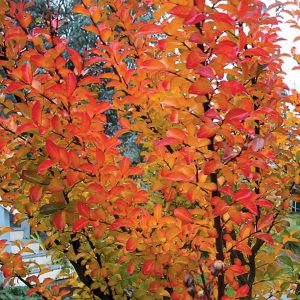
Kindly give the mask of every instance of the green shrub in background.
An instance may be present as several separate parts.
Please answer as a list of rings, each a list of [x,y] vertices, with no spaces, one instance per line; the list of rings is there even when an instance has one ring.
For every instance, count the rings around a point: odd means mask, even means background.
[[[42,299],[42,298],[36,295],[28,296],[26,296],[26,291],[27,293],[28,289],[27,287],[23,287],[17,286],[15,287],[8,287],[0,290],[0,299],[3,300],[24,300],[22,299],[31,300],[38,300]]]

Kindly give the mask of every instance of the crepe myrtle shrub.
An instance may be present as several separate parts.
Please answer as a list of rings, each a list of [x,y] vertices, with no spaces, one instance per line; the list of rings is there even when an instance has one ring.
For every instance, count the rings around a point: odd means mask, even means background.
[[[32,232],[43,232],[47,234],[44,246],[54,258],[66,258],[74,268],[73,275],[60,284],[53,283],[53,279],[42,280],[31,272],[32,268],[39,269],[44,278],[48,268],[22,259],[22,254],[31,251],[28,245],[20,243],[20,250],[15,255],[7,251],[5,237],[0,242],[0,262],[6,285],[19,279],[30,288],[28,295],[36,293],[44,299],[60,299],[69,292],[68,287],[72,287],[73,297],[81,299],[251,299],[272,296],[279,299],[284,295],[293,297],[298,277],[290,272],[292,268],[282,268],[283,261],[288,265],[292,250],[285,243],[298,241],[295,232],[287,230],[289,223],[284,219],[292,199],[291,191],[299,182],[299,95],[284,83],[282,65],[284,56],[290,55],[281,52],[279,30],[282,15],[286,14],[291,28],[298,28],[296,18],[300,12],[291,2],[288,11],[277,1],[266,4],[257,0],[206,1],[122,0],[84,0],[75,2],[71,12],[89,21],[81,27],[96,42],[82,52],[58,29],[66,24],[57,17],[37,23],[31,13],[33,2],[0,0],[0,29],[1,102],[0,137],[1,160],[0,203],[16,211],[14,222],[28,221]],[[131,133],[135,143],[141,151],[133,164],[128,155],[130,145],[120,145],[122,138]],[[107,131],[107,110],[111,110],[118,125],[109,135]],[[300,61],[295,47],[289,53],[297,65]],[[5,234],[10,229],[2,228],[0,233]],[[101,98],[107,91],[110,99]],[[280,5],[281,15],[275,14]]]

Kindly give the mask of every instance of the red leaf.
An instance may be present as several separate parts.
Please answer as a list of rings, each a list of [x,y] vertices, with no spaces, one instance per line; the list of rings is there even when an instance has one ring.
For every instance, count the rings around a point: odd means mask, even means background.
[[[72,95],[76,88],[77,82],[77,80],[75,74],[73,72],[69,72],[66,78],[66,85],[67,97],[70,97]]]
[[[45,147],[46,151],[52,159],[57,161],[58,159],[59,161],[59,147],[50,140],[48,138],[46,141]]]
[[[187,223],[191,223],[192,221],[192,215],[187,209],[183,207],[178,207],[180,208],[176,208],[174,211],[175,216],[182,221]]]
[[[43,191],[42,186],[34,186],[30,188],[29,193],[30,200],[34,203],[35,203],[39,202],[42,196]]]
[[[253,151],[258,152],[256,151],[260,151],[263,148],[265,143],[264,138],[260,137],[261,136],[257,136],[253,139],[251,147]]]
[[[6,87],[6,92],[9,93],[10,93],[23,88],[26,87],[26,84],[19,82],[11,82],[7,88]]]
[[[246,284],[240,287],[239,288],[236,292],[235,296],[236,300],[238,298],[240,298],[248,296],[248,294],[250,290],[249,286]]]
[[[122,127],[122,128],[126,129],[130,129],[131,127],[131,126],[130,122],[127,118],[123,117],[119,119],[119,123]]]
[[[77,232],[84,228],[88,225],[89,221],[89,220],[82,218],[81,218],[77,220],[73,226],[72,230],[73,232]]]
[[[147,261],[146,259],[142,265],[141,269],[143,274],[146,275],[152,274],[154,272],[155,268],[155,264],[153,260],[149,259]]]
[[[242,121],[242,120],[246,119],[249,115],[250,114],[246,111],[242,109],[238,108],[232,108],[226,115],[225,120],[226,122],[230,122],[234,120]]]
[[[54,228],[55,226],[58,230],[63,231],[65,227],[66,223],[66,215],[65,211],[61,211],[63,212],[56,213],[53,217],[53,222]]]
[[[253,235],[253,236],[259,239],[264,241],[269,244],[273,244],[274,242],[274,241],[270,234],[261,232],[258,232]]]
[[[127,240],[126,245],[126,250],[129,252],[134,252],[136,250],[138,243],[136,238],[131,237]]]
[[[32,123],[26,123],[28,124],[24,124],[18,127],[16,133],[16,134],[20,134],[24,132],[28,132],[36,129],[36,125],[35,125]]]
[[[15,15],[17,20],[18,20],[22,27],[26,28],[30,25],[32,21],[32,17],[28,12],[24,11],[23,11],[19,13],[18,13]]]
[[[11,277],[13,273],[13,267],[11,266],[3,265],[1,269],[4,277],[7,278]]]
[[[77,203],[77,208],[79,215],[84,216],[82,217],[90,218],[90,209],[86,203],[80,201],[78,202]]]
[[[256,204],[260,206],[268,208],[272,208],[273,206],[272,202],[271,202],[268,200],[262,199],[258,199],[257,201],[256,199]]]
[[[265,215],[258,220],[257,226],[257,230],[261,230],[261,229],[266,227],[272,224],[274,218],[273,214],[269,213]]]
[[[234,198],[233,196],[234,201],[238,202],[244,200],[251,200],[253,196],[254,192],[248,189],[241,189],[235,193]]]
[[[121,162],[120,167],[121,174],[126,175],[129,170],[131,161],[130,160],[128,157],[123,157]]]
[[[214,90],[209,79],[202,77],[192,84],[188,91],[190,94],[194,94],[200,96],[207,95],[205,94],[210,94],[214,93]]]
[[[234,192],[233,192],[231,187],[229,186],[223,186],[218,190],[221,192],[226,195],[228,195],[232,197],[234,196]]]
[[[225,214],[228,210],[229,209],[229,205],[223,200],[219,197],[216,197],[216,196],[212,198],[211,202],[214,206],[214,215],[217,216],[221,216]]]
[[[78,75],[80,75],[82,71],[83,65],[83,60],[79,53],[73,49],[69,48],[65,49],[68,51],[71,56],[70,55],[70,60],[71,60],[75,67],[75,68],[74,72]]]
[[[130,261],[127,267],[127,271],[129,275],[132,275],[134,273],[136,262],[137,261],[133,260],[131,261]]]
[[[247,56],[258,56],[267,57],[271,54],[269,52],[259,47],[255,47],[255,48],[248,49],[244,51],[244,55]]]
[[[233,198],[234,201],[237,202],[242,205],[246,208],[251,212],[256,215],[258,214],[257,204],[255,202],[255,193],[252,191],[248,189],[241,189],[237,192],[236,192]]]
[[[238,242],[237,241],[235,248],[241,252],[248,255],[252,255],[252,253],[251,249],[246,243]]]
[[[142,25],[138,30],[138,34],[142,35],[149,34],[153,34],[164,33],[163,29],[160,25],[154,24],[144,24],[146,25]]]
[[[33,77],[32,72],[31,65],[28,63],[26,63],[21,66],[22,78],[23,81],[28,84],[31,85]]]
[[[214,53],[217,54],[221,54],[225,56],[231,60],[236,60],[238,52],[238,45],[232,41],[226,40],[218,43],[214,50]],[[238,81],[232,80],[233,82],[233,83]]]
[[[207,162],[206,163],[203,169],[203,173],[206,175],[208,175],[215,172],[217,168],[218,170],[222,165],[219,161],[213,160],[211,160]]]
[[[215,74],[214,69],[208,66],[200,66],[196,71],[196,73],[204,77],[209,78],[214,78],[215,76]]]
[[[234,272],[236,276],[243,275],[241,274],[246,274],[248,272],[245,266],[239,265],[229,265],[231,266],[226,267],[230,270]]]
[[[50,160],[46,160],[44,161],[39,165],[38,170],[38,174],[43,175],[45,175],[48,169],[48,168],[52,167],[55,163],[54,161]]]
[[[208,138],[212,137],[217,133],[219,126],[216,124],[212,122],[211,122],[201,125],[201,126],[197,133],[197,137],[200,138]]]
[[[240,82],[236,80],[231,80],[227,81],[222,81],[220,85],[219,90],[223,92],[222,93],[228,94],[232,96],[238,95],[239,94],[243,94],[247,92],[247,91],[243,84]]]
[[[212,13],[210,16],[213,20],[223,22],[228,24],[233,25],[235,24],[235,20],[229,15],[225,13],[215,12],[217,13]]]
[[[133,225],[134,227],[134,225],[133,221],[127,218],[120,218],[118,219],[117,219],[111,224],[109,228],[111,231],[114,230],[118,229],[122,227],[127,227],[131,228]]]
[[[97,164],[99,167],[102,166],[105,160],[104,152],[102,150],[98,149],[96,149],[96,160]]]
[[[155,141],[155,145],[156,147],[160,147],[164,146],[169,145],[179,144],[180,142],[179,140],[175,138],[167,137],[168,138],[164,138],[158,141]]]
[[[41,124],[42,118],[42,109],[41,105],[39,101],[36,101],[33,106],[32,109],[32,119],[34,123],[34,124],[39,125]]]
[[[185,17],[184,22],[185,25],[193,25],[199,23],[204,20],[205,20],[206,16],[205,14],[200,11],[195,7],[193,6],[190,10],[187,16]]]
[[[201,63],[206,61],[207,57],[207,53],[206,55],[204,52],[197,48],[194,48],[189,54],[187,58],[187,60],[186,65],[188,69],[194,69],[201,66],[200,65]]]

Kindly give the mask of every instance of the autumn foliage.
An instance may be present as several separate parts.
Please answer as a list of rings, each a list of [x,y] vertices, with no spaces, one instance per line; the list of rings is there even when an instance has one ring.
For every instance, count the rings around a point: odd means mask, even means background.
[[[281,273],[277,257],[286,252],[284,245],[294,237],[280,234],[283,226],[287,226],[282,218],[288,211],[293,186],[299,183],[299,120],[296,107],[300,105],[297,91],[289,91],[283,80],[282,62],[284,56],[279,45],[279,23],[281,19],[274,10],[283,8],[277,2],[268,6],[257,0],[206,1],[124,0],[82,0],[72,11],[87,17],[90,23],[84,29],[97,37],[97,45],[81,54],[68,47],[68,39],[58,35],[59,19],[50,16],[38,25],[28,12],[32,2],[0,0],[0,28],[1,103],[2,115],[0,120],[1,178],[1,204],[17,210],[15,222],[27,219],[33,232],[44,232],[48,234],[45,245],[53,257],[66,257],[74,267],[74,276],[64,283],[74,286],[79,299],[236,299],[252,299],[276,292],[275,296],[292,293],[295,285],[285,283],[287,275]],[[26,247],[15,255],[5,252],[5,240],[0,243],[0,262],[7,283],[14,278],[23,278],[31,288],[30,293],[36,292],[46,299],[59,299],[68,292],[62,287],[47,289],[50,279],[43,283],[30,274],[31,263],[23,262],[21,254],[31,250]],[[121,155],[121,137],[128,132],[138,133],[136,143],[142,145],[141,162],[134,166],[128,157]],[[107,113],[110,109],[118,114],[119,130],[112,136],[106,134]],[[99,89],[113,89],[112,100],[99,99]],[[289,11],[291,26],[298,27],[294,18],[298,11]],[[41,265],[41,273],[48,271]],[[297,59],[295,48],[292,54]]]

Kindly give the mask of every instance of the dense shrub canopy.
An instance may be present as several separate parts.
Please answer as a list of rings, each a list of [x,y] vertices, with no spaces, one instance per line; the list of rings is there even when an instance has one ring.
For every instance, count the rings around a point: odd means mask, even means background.
[[[0,0],[1,109],[0,130],[1,167],[1,204],[17,210],[15,222],[27,219],[33,232],[45,232],[49,235],[44,244],[54,258],[67,258],[74,268],[74,276],[63,284],[74,286],[78,299],[255,299],[273,293],[279,298],[284,294],[293,294],[298,274],[286,276],[290,269],[280,267],[289,259],[283,245],[295,240],[294,233],[283,231],[287,225],[282,218],[288,210],[293,187],[299,183],[298,94],[286,86],[282,69],[283,54],[278,43],[281,17],[275,13],[278,8],[289,16],[291,26],[299,28],[294,18],[300,13],[296,9],[285,12],[282,4],[276,1],[267,5],[257,0],[206,1],[202,0],[139,1],[131,0],[84,0],[76,2],[72,12],[80,16],[91,47],[79,50],[74,40],[70,42],[63,30],[65,19],[47,9],[39,22],[31,2]],[[7,283],[17,277],[46,299],[59,299],[67,292],[64,286],[47,289],[50,279],[42,283],[37,276],[30,275],[31,263],[22,261],[22,255],[31,249],[21,247],[18,254],[7,253],[4,239],[0,243],[0,262]],[[129,134],[142,151],[133,164],[128,156],[131,144],[123,142]],[[113,116],[120,126],[115,130],[107,133],[107,115]],[[293,48],[292,55],[298,61],[297,51]]]

